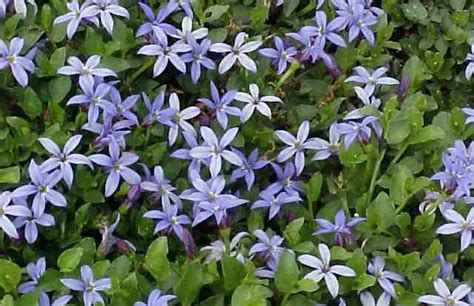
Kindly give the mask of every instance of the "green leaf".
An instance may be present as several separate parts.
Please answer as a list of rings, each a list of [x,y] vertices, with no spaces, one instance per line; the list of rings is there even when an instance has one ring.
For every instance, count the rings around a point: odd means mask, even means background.
[[[174,292],[178,298],[180,302],[186,305],[190,305],[195,300],[198,295],[203,284],[203,271],[200,262],[196,261],[191,263],[187,266],[185,271],[182,277],[176,286]]]
[[[390,125],[386,134],[386,138],[387,142],[389,145],[393,145],[401,143],[409,136],[410,132],[410,124],[409,120],[405,118],[402,118],[397,120],[393,120],[390,124]]]
[[[20,169],[18,166],[15,166],[11,167],[0,169],[0,183],[18,183],[20,180]]]
[[[288,293],[292,292],[294,288],[298,281],[299,274],[299,270],[293,254],[288,251],[285,251],[280,255],[279,260],[275,274],[275,283],[276,287],[279,291],[284,293]]]
[[[298,6],[300,1],[298,0],[293,0],[289,1],[284,1],[283,6],[283,12],[286,17],[290,16],[295,10]]]
[[[217,20],[227,12],[229,8],[229,5],[214,5],[209,7],[204,11],[205,21],[206,22],[212,22]]]
[[[157,282],[158,286],[162,286],[166,279],[171,275],[171,271],[169,262],[167,257],[168,251],[168,242],[167,237],[160,237],[151,243],[147,250],[145,257],[145,268],[153,275]]]
[[[34,91],[34,90],[29,87],[25,90],[25,92],[23,98],[18,104],[29,118],[34,118],[40,115],[42,111],[42,104],[41,102]]]
[[[21,295],[20,298],[16,301],[15,305],[18,306],[37,306],[39,301],[38,302],[38,297],[39,293],[34,291]]]
[[[291,246],[292,246],[300,242],[300,236],[299,232],[304,223],[304,218],[302,217],[292,221],[291,223],[287,225],[284,231],[284,236],[287,240]]]
[[[357,276],[356,281],[356,286],[357,290],[363,290],[376,284],[376,278],[370,275],[366,274],[362,274],[362,275]]]
[[[130,69],[130,63],[125,60],[118,58],[110,56],[107,56],[102,58],[101,63],[101,67],[110,69],[117,73]]]
[[[224,281],[224,289],[227,291],[233,291],[240,284],[242,279],[246,276],[246,270],[244,265],[238,260],[234,257],[227,256],[223,258],[222,263],[222,270]]]
[[[434,125],[431,125],[424,127],[417,133],[409,138],[408,141],[409,144],[415,144],[422,143],[435,140],[442,139],[445,137],[445,132],[439,127]]]
[[[408,179],[414,178],[412,172],[406,166],[397,165],[394,170],[391,178],[390,189],[390,197],[397,205],[401,206],[405,204],[409,197],[406,184]]]
[[[63,101],[63,100],[69,92],[71,88],[71,80],[69,77],[65,76],[61,76],[61,77],[54,78],[54,79],[50,81],[48,85],[49,93],[50,98],[55,102],[59,102]]]
[[[61,272],[70,272],[76,269],[80,262],[81,258],[83,254],[83,249],[78,247],[74,248],[72,248],[65,251],[61,253],[57,261],[57,264],[60,269]]]
[[[313,203],[317,201],[320,195],[323,179],[323,175],[319,172],[315,172],[311,177],[308,183],[306,185],[305,183],[306,190],[306,194],[308,199],[309,205],[313,205]]]
[[[231,306],[263,306],[267,305],[267,298],[269,298],[273,295],[272,291],[268,288],[264,286],[260,285],[255,285],[243,284],[236,288],[232,296],[231,302]]]
[[[459,11],[463,10],[464,6],[465,8],[466,0],[449,0],[449,3],[454,10]]]
[[[4,259],[0,259],[0,286],[7,292],[11,292],[15,290],[21,279],[21,275],[22,271],[18,265],[14,263]]]
[[[428,13],[426,9],[422,3],[418,0],[410,0],[409,3],[402,4],[401,7],[406,18],[412,21],[419,22],[427,19],[428,15]]]
[[[39,281],[39,285],[38,285],[41,290],[48,292],[58,290],[60,289],[62,285],[60,281],[61,276],[63,275],[58,271],[53,269],[49,269],[45,271],[45,272],[41,277]]]

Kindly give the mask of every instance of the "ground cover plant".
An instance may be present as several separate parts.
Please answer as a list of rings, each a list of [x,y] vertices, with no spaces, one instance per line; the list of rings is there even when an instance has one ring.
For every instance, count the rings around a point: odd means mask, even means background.
[[[209,305],[474,305],[474,246],[474,197],[470,196],[474,185],[474,117],[472,81],[474,67],[474,3],[467,0],[276,0],[0,0],[0,305],[24,305]]]

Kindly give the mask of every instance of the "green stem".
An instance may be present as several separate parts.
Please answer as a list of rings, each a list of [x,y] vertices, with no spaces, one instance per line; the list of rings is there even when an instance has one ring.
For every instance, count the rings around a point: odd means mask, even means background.
[[[313,11],[316,7],[316,1],[310,1],[306,7],[301,10],[298,14],[299,17],[306,15],[308,13]]]
[[[404,144],[404,146],[402,148],[392,160],[387,168],[387,172],[395,165],[404,153],[408,147],[408,144]]]
[[[275,91],[278,91],[283,84],[284,83],[298,70],[300,66],[300,62],[296,60],[296,61],[293,62],[290,67],[282,76],[277,83],[275,87]]]
[[[128,84],[132,83],[138,77],[155,63],[155,59],[149,58],[151,59],[147,59],[143,65],[143,66],[140,67],[127,81]]]
[[[370,203],[375,189],[375,185],[378,177],[379,170],[380,172],[380,167],[386,152],[386,149],[384,149],[381,153],[375,165],[375,167],[372,176],[368,193],[367,198],[367,207]]]

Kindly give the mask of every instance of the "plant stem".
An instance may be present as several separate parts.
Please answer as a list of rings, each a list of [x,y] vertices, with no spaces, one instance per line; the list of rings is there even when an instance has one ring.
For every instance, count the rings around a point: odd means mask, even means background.
[[[375,165],[375,167],[372,176],[366,202],[367,206],[370,204],[375,188],[375,184],[378,178],[378,174],[380,170],[380,167],[386,152],[386,149],[384,149],[381,153]]]
[[[127,83],[131,83],[137,78],[144,72],[154,64],[155,60],[156,59],[149,58],[151,59],[147,59],[143,65],[127,80]]]
[[[278,91],[283,84],[285,82],[298,70],[300,66],[300,62],[296,60],[291,64],[291,65],[289,69],[284,73],[277,83],[275,89],[275,91]]]

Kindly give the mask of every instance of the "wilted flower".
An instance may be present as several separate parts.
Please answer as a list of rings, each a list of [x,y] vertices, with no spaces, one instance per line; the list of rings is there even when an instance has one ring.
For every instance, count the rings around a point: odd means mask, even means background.
[[[61,283],[68,288],[74,291],[78,291],[83,292],[83,298],[84,306],[91,306],[96,303],[100,303],[104,304],[104,301],[102,297],[99,293],[99,291],[107,290],[111,288],[111,282],[109,278],[105,278],[94,281],[92,270],[88,265],[84,265],[80,268],[81,278],[83,279],[79,280],[70,278],[60,279]]]
[[[360,122],[356,122],[352,121],[345,123],[340,123],[337,125],[338,133],[344,136],[344,146],[346,149],[349,148],[352,143],[356,140],[360,142],[366,142],[370,139],[372,132],[373,127],[377,134],[381,134],[379,130],[374,128],[373,124],[377,123],[378,118],[374,116],[367,116]]]
[[[13,75],[15,79],[22,87],[26,87],[28,84],[28,78],[27,71],[33,73],[36,68],[32,60],[36,51],[33,49],[25,56],[20,56],[20,54],[24,44],[24,40],[21,38],[15,37],[11,39],[11,41],[6,43],[0,38],[0,70],[4,70],[10,68]]]
[[[114,234],[115,230],[121,219],[119,213],[116,220],[111,226],[105,225],[100,228],[100,232],[102,235],[102,240],[98,248],[98,252],[104,255],[108,254],[112,251],[115,246],[120,250],[122,245],[126,246],[128,250],[132,250],[135,251],[136,249],[135,247],[130,241],[118,238]]]
[[[226,254],[232,257],[234,257],[238,260],[243,263],[244,262],[244,258],[243,254],[236,250],[237,246],[242,238],[250,235],[246,232],[240,232],[234,236],[230,242],[228,251],[226,248],[225,243],[221,240],[217,240],[211,243],[211,245],[201,248],[202,251],[210,251],[208,256],[206,258],[205,262],[208,263],[214,260],[219,262]]]
[[[321,259],[311,255],[301,255],[298,257],[298,261],[305,265],[315,269],[315,270],[309,273],[304,276],[305,279],[310,279],[317,283],[324,278],[327,287],[332,297],[334,298],[338,295],[339,291],[339,284],[337,279],[335,275],[340,275],[348,277],[355,277],[356,275],[355,271],[350,268],[346,266],[340,265],[336,265],[330,266],[330,259],[331,255],[328,247],[324,244],[320,243],[318,247]]]
[[[254,73],[258,72],[257,71],[257,67],[254,61],[246,54],[257,50],[262,44],[262,42],[258,40],[256,41],[244,42],[249,35],[243,32],[239,32],[236,37],[233,46],[223,43],[219,43],[213,44],[210,48],[210,52],[223,53],[228,53],[220,62],[218,70],[219,74],[223,74],[233,67],[236,61],[237,61],[246,69]]]
[[[460,300],[464,299],[463,298],[471,292],[471,288],[467,285],[463,284],[459,285],[453,292],[450,291],[445,282],[441,279],[436,279],[434,282],[434,287],[438,295],[424,295],[417,299],[419,303],[425,303],[430,305],[463,306],[468,306],[469,304]]]

